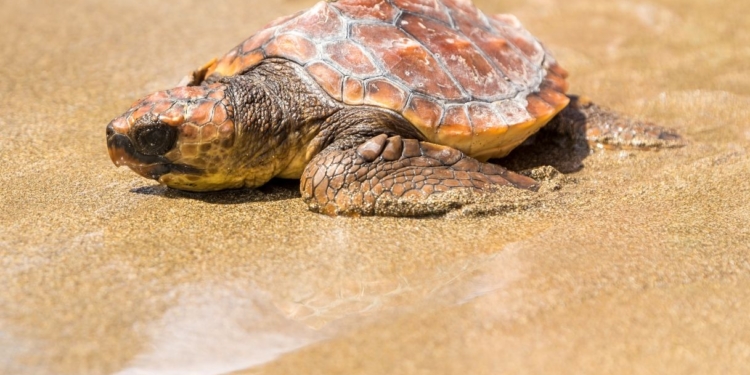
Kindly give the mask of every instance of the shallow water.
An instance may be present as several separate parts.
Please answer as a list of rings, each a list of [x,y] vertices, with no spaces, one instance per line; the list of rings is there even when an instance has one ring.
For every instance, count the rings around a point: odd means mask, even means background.
[[[691,141],[687,148],[654,152],[592,150],[569,175],[561,190],[526,209],[490,216],[472,216],[470,211],[436,219],[329,218],[307,212],[293,183],[275,183],[260,190],[206,195],[176,194],[111,164],[105,150],[104,125],[137,98],[175,83],[187,72],[231,48],[269,20],[311,5],[315,1],[281,1],[261,6],[244,2],[70,1],[63,3],[42,0],[3,4],[0,11],[0,94],[0,187],[0,372],[45,374],[464,373],[747,373],[750,361],[750,258],[750,159],[750,46],[747,2],[682,0],[597,2],[589,0],[476,1],[487,13],[512,12],[555,53],[562,65],[571,72],[571,90],[618,110],[677,129]]]

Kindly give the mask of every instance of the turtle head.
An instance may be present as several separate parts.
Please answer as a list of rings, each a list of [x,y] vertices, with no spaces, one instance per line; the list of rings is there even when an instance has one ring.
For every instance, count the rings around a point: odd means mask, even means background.
[[[127,166],[140,175],[181,190],[202,191],[239,187],[243,186],[243,177],[233,175],[231,162],[235,137],[233,111],[223,83],[201,86],[186,86],[155,93],[135,103],[132,108],[107,125],[107,143],[110,157],[117,166]]]

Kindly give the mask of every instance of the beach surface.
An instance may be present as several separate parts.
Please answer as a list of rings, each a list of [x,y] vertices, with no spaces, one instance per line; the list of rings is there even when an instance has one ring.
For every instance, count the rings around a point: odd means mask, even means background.
[[[749,2],[730,0],[541,0],[475,1],[487,13],[513,13],[551,50],[570,73],[571,93],[581,94],[617,111],[675,129],[689,141],[687,147],[656,151],[579,149],[551,162],[566,175],[558,191],[517,207],[492,213],[477,206],[435,218],[333,218],[309,212],[300,198],[296,181],[276,181],[260,189],[204,194],[178,193],[112,164],[106,151],[105,126],[141,96],[174,86],[184,75],[229,50],[272,19],[312,6],[315,1],[154,1],[33,0],[20,2],[3,1],[0,13],[0,373],[5,374],[604,374],[750,374],[750,53]],[[538,157],[532,150],[517,150],[506,163],[518,165]]]

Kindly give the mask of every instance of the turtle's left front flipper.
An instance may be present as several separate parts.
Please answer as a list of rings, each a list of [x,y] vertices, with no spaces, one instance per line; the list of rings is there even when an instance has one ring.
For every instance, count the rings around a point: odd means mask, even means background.
[[[570,96],[571,103],[545,126],[545,131],[555,131],[575,139],[585,139],[591,146],[602,146],[606,148],[622,148],[649,149],[681,147],[686,145],[686,141],[672,129],[665,128],[651,123],[629,118],[613,111],[603,108],[582,97]]]
[[[537,190],[537,184],[535,180],[515,173],[494,164],[480,162],[453,148],[411,139],[402,139],[399,135],[389,138],[383,134],[369,140],[355,148],[343,150],[332,148],[319,153],[307,166],[301,178],[301,191],[303,199],[313,211],[333,215],[396,215],[407,216],[431,213],[422,212],[383,210],[383,203],[401,199],[418,203],[439,198],[441,193],[462,189],[479,192],[502,186],[508,186],[522,189]]]

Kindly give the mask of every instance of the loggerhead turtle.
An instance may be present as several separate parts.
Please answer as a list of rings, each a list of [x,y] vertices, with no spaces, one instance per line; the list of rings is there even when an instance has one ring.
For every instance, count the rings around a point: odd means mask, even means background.
[[[313,211],[329,214],[379,214],[379,202],[400,199],[426,202],[449,190],[466,189],[482,192],[501,185],[533,190],[539,185],[532,179],[486,161],[503,157],[556,116],[555,126],[578,122],[563,110],[568,104],[566,74],[546,48],[511,15],[486,16],[468,0],[324,0],[308,10],[272,22],[224,56],[191,74],[179,87],[149,95],[107,126],[107,143],[112,161],[119,166],[125,165],[141,175],[176,189],[198,191],[261,186],[273,178],[300,179],[301,196]],[[630,121],[590,104],[585,109],[588,140],[637,145],[649,142],[658,145],[676,136],[661,128]]]

